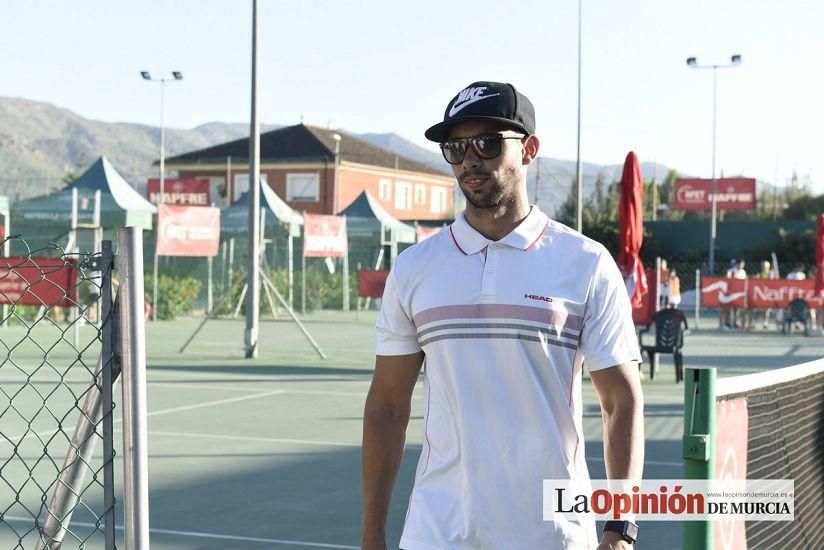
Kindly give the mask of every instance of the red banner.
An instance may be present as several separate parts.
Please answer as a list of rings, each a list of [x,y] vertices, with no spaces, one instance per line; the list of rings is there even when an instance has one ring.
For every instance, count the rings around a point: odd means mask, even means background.
[[[382,298],[386,282],[389,272],[388,270],[358,270],[358,296],[363,297]]]
[[[705,307],[742,307],[765,308],[786,308],[792,300],[799,298],[805,299],[811,307],[821,307],[822,300],[816,297],[815,280],[795,280],[779,279],[775,280],[761,279],[749,279],[745,280],[714,277],[704,277],[701,281],[701,305]]]
[[[304,218],[304,241],[303,254],[307,257],[342,257],[346,255],[348,250],[348,244],[345,218],[341,216],[306,214]]]
[[[718,210],[756,210],[756,180],[752,178],[718,178],[716,182],[716,205]],[[710,211],[712,196],[712,179],[681,178],[675,181],[675,210],[695,210]]]
[[[656,269],[646,269],[645,273],[648,284],[648,291],[641,297],[641,306],[632,308],[632,314],[633,322],[638,326],[645,326],[650,323],[652,317],[656,311],[656,290],[655,286],[656,278]]]
[[[158,204],[162,203],[176,205],[201,206],[211,206],[210,189],[209,179],[189,179],[167,178],[164,180],[163,201],[160,201],[160,182],[158,178],[149,178],[147,188],[148,200],[154,204]]]
[[[77,290],[78,269],[75,261],[56,258],[41,258],[9,257],[0,259],[0,304],[56,307],[69,307],[77,305]]]
[[[716,404],[716,425],[714,479],[743,480],[747,478],[748,422],[748,414],[747,401],[743,398],[720,401]],[[740,550],[747,549],[745,527],[745,522],[741,520],[728,520],[717,523],[714,530],[715,548]]]
[[[163,256],[214,256],[218,253],[220,234],[220,209],[212,207],[175,206],[167,204],[159,204],[158,211],[157,254]]]
[[[718,277],[703,277],[701,280],[701,305],[705,307],[746,307],[747,303],[747,280]]]

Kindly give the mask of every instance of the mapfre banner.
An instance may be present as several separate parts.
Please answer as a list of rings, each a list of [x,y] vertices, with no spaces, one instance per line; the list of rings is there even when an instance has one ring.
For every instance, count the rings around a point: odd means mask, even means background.
[[[218,253],[220,234],[220,209],[212,207],[195,207],[160,204],[158,208],[157,254],[163,256],[214,256]]]
[[[752,178],[718,178],[716,182],[716,205],[718,210],[756,210],[756,180]],[[712,196],[712,180],[708,179],[682,178],[675,181],[675,209],[680,210],[695,210],[710,211]]]
[[[208,179],[186,179],[168,178],[164,179],[163,200],[160,200],[161,193],[160,188],[160,182],[158,178],[149,178],[147,187],[148,199],[152,204],[158,204],[162,203],[176,205],[201,206],[211,206],[210,189],[210,184]]]
[[[821,299],[816,297],[814,280],[795,280],[779,279],[775,280],[761,279],[749,279],[745,280],[716,277],[703,277],[701,281],[701,306],[706,307],[741,307],[764,308],[786,308],[791,301],[798,298],[805,299],[811,307],[821,307]]]
[[[339,216],[307,214],[304,217],[304,241],[303,254],[307,257],[342,257],[347,254],[348,248],[346,225],[346,218]]]

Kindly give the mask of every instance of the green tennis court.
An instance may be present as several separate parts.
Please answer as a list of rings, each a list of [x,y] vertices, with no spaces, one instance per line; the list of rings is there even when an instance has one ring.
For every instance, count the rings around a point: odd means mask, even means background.
[[[153,548],[195,549],[256,548],[359,548],[360,484],[359,450],[363,405],[369,384],[373,359],[375,312],[350,313],[324,312],[306,316],[304,323],[330,358],[323,360],[317,356],[294,324],[285,319],[264,321],[261,326],[261,358],[251,361],[243,358],[243,321],[219,320],[208,323],[184,355],[176,351],[198,323],[197,319],[147,325],[151,526]],[[812,337],[705,332],[688,335],[684,365],[716,366],[729,374],[783,367],[823,356],[824,340]],[[680,477],[683,385],[675,386],[672,362],[663,357],[657,378],[644,383],[646,398],[646,478]],[[416,392],[405,460],[396,486],[389,521],[390,545],[398,542],[423,434],[421,387]],[[586,452],[593,478],[603,476],[600,411],[590,384],[584,383]],[[646,522],[639,548],[681,548],[680,525]],[[25,516],[9,510],[5,521],[22,531],[26,529]],[[20,482],[27,472],[7,470],[1,476]],[[76,526],[94,522],[88,514],[77,513],[73,519]],[[11,548],[12,533],[0,532],[0,546]],[[15,377],[5,364],[0,370],[0,378],[12,383]],[[115,423],[115,447],[120,449],[119,421]],[[55,400],[69,405],[74,398],[68,393]],[[33,361],[37,356],[36,346],[24,351]],[[123,464],[116,462],[115,476],[119,483]],[[87,548],[102,547],[93,536]],[[54,355],[70,362],[70,352]],[[103,499],[92,491],[88,496],[91,501]],[[89,378],[78,370],[77,379]]]

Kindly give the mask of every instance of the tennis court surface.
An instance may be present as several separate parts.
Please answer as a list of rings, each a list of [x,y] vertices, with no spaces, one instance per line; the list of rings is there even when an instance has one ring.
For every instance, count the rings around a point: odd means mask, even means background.
[[[176,352],[199,322],[195,320],[148,324],[148,371],[151,535],[153,549],[359,548],[360,514],[360,443],[363,406],[373,366],[375,312],[344,313],[324,312],[305,316],[305,324],[329,357],[321,361],[292,322],[272,319],[261,323],[261,358],[251,361],[243,358],[243,321],[219,320],[208,323],[184,355]],[[688,335],[684,366],[716,366],[720,376],[777,368],[816,359],[824,355],[824,339],[812,337],[705,332]],[[682,471],[683,385],[675,386],[672,362],[664,357],[655,381],[645,381],[647,438],[645,478],[679,477]],[[388,526],[390,546],[397,545],[423,435],[421,384],[415,395],[404,463],[396,486]],[[601,443],[601,416],[592,387],[585,382],[585,431],[591,476],[604,477]],[[661,522],[643,524],[638,548],[681,548],[681,525]],[[2,533],[0,546],[9,548],[10,533]],[[120,423],[115,423],[116,448],[120,448]],[[121,478],[122,463],[115,466],[116,477]],[[89,521],[78,513],[74,522]],[[95,538],[88,547],[97,548]]]

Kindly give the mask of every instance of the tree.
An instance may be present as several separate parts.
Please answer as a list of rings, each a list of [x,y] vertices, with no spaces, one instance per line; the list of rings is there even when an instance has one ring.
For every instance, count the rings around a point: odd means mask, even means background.
[[[78,180],[87,167],[87,161],[86,156],[82,151],[73,164],[73,168],[68,171],[61,177],[61,181],[67,185],[71,184]]]

